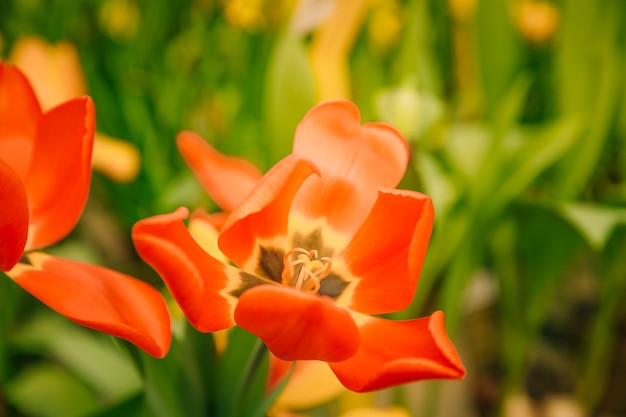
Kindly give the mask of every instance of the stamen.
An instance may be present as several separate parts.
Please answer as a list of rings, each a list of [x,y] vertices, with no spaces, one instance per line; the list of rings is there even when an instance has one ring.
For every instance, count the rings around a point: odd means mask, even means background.
[[[320,289],[320,282],[330,273],[331,267],[331,261],[329,257],[319,257],[318,250],[306,250],[302,248],[294,248],[287,252],[283,259],[284,268],[281,277],[283,285],[293,285],[296,289],[301,290],[311,291],[315,293]],[[292,255],[298,254],[296,260],[291,260]]]

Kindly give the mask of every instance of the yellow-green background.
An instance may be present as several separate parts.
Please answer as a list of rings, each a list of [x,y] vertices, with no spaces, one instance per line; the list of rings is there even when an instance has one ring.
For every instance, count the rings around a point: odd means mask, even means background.
[[[136,258],[129,235],[131,224],[142,218],[184,206],[216,208],[200,188],[176,151],[174,137],[182,128],[197,131],[222,152],[246,157],[264,170],[289,152],[294,127],[308,109],[321,99],[344,95],[359,106],[364,121],[385,120],[397,126],[411,143],[412,159],[402,186],[431,194],[436,208],[436,226],[413,305],[394,318],[409,318],[444,309],[450,333],[469,372],[464,382],[419,383],[369,396],[347,396],[299,413],[311,416],[336,415],[352,404],[400,405],[416,416],[626,416],[626,62],[626,3],[621,0],[404,0],[336,1],[348,4],[344,22],[356,28],[341,55],[328,55],[321,65],[314,51],[320,34],[315,13],[333,1],[227,0],[0,0],[1,55],[8,58],[13,44],[22,36],[35,34],[50,42],[69,41],[76,45],[96,108],[98,131],[136,144],[143,157],[140,174],[124,185],[95,172],[88,205],[77,229],[51,251],[111,267],[162,286],[157,276]],[[161,411],[176,405],[160,388],[147,384],[146,393],[130,359],[107,337],[85,330],[52,313],[4,277],[0,286],[0,416],[104,416],[105,409],[121,404],[112,415],[135,416],[145,401]],[[173,359],[159,379],[175,385],[181,381]],[[339,40],[342,27],[324,29]],[[558,407],[570,407],[570,414],[558,414]]]

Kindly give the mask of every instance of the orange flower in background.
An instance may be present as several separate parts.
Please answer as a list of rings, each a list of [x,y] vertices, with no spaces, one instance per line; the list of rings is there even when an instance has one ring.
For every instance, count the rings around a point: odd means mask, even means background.
[[[354,391],[371,391],[426,378],[461,378],[465,370],[445,331],[442,312],[409,321],[393,321],[371,316],[400,311],[410,303],[416,287],[432,228],[433,210],[430,198],[418,192],[394,189],[404,174],[408,161],[408,145],[397,129],[382,123],[361,124],[357,107],[345,100],[321,103],[306,114],[296,131],[293,153],[276,164],[251,190],[248,196],[234,208],[221,228],[218,240],[219,248],[236,267],[218,260],[200,247],[183,223],[189,212],[185,208],[139,221],[133,229],[133,240],[140,256],[160,274],[190,322],[200,331],[211,332],[237,325],[259,337],[276,357],[284,361],[313,360],[326,362],[343,385]]]
[[[519,0],[512,4],[512,14],[513,20],[520,34],[527,40],[533,43],[540,44],[550,41],[555,35],[559,26],[560,12],[556,5],[550,2],[534,0]]]
[[[12,49],[9,61],[19,67],[29,79],[44,111],[73,98],[87,94],[87,85],[76,48],[71,43],[62,41],[52,45],[43,39],[35,36],[26,36],[17,40]],[[133,180],[138,173],[140,166],[140,156],[136,147],[131,143],[97,133],[92,156],[92,167],[96,170],[119,182],[127,182]]]
[[[77,97],[43,113],[32,88],[25,76],[15,67],[0,63],[0,268],[19,285],[55,311],[80,324],[130,341],[151,355],[161,357],[168,353],[171,337],[169,314],[161,295],[146,283],[106,268],[55,257],[38,251],[59,241],[69,233],[78,221],[87,198],[91,176],[91,153],[94,136],[94,108],[90,97]]]

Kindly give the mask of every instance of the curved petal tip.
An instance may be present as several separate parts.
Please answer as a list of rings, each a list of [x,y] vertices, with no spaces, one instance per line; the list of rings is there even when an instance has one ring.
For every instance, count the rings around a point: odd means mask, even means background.
[[[158,291],[144,282],[112,270],[97,266],[55,257],[39,252],[28,254],[25,263],[20,263],[7,273],[15,282],[42,302],[60,314],[80,324],[126,340],[134,344],[152,356],[160,358],[167,354],[171,341],[171,329],[170,318],[166,303]]]
[[[328,297],[319,296],[279,285],[261,285],[247,290],[241,295],[235,311],[235,321],[238,326],[258,336],[278,358],[289,361],[304,360],[341,361],[351,357],[358,349],[360,342],[359,331],[349,312],[338,306]]]

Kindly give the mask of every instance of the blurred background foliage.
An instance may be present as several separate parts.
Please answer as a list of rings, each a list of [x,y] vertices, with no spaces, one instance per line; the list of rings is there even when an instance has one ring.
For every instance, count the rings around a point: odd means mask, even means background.
[[[182,129],[197,131],[222,152],[245,157],[265,170],[289,152],[295,126],[307,110],[321,99],[348,97],[360,107],[364,121],[385,120],[399,128],[411,143],[412,159],[402,186],[431,194],[436,208],[436,226],[413,305],[395,318],[409,318],[443,308],[449,330],[468,368],[466,381],[418,383],[368,396],[346,395],[298,413],[311,416],[336,415],[355,404],[400,405],[415,416],[626,416],[626,209],[626,3],[621,0],[180,0],[1,0],[0,5],[1,56],[8,61],[21,38],[34,35],[52,45],[67,41],[77,49],[88,92],[95,100],[98,132],[134,144],[142,160],[136,177],[121,182],[95,171],[88,205],[77,230],[55,249],[64,255],[106,265],[162,286],[155,275],[135,257],[129,230],[136,220],[182,206],[215,208],[179,157],[173,138]],[[114,415],[135,415],[142,380],[112,341],[58,318],[5,278],[0,285],[0,416],[106,416],[105,409],[119,403]],[[109,160],[122,157],[111,151]]]

